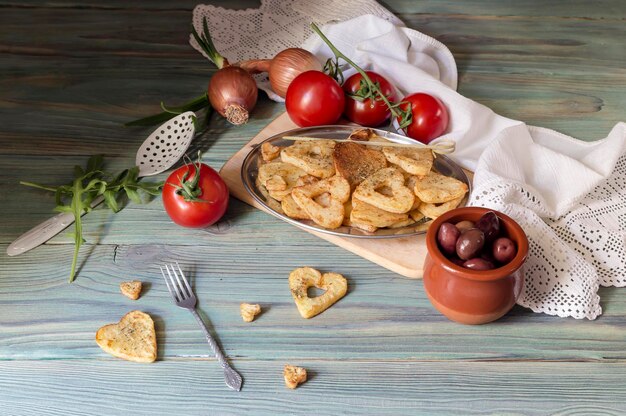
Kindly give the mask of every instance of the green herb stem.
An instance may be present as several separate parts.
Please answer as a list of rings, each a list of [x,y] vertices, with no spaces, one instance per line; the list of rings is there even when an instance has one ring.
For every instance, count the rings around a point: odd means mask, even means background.
[[[20,184],[26,186],[53,192],[56,192],[57,189],[55,188],[45,186],[30,182],[22,181],[20,181]]]
[[[181,114],[187,111],[198,111],[201,109],[209,106],[209,101],[206,93],[180,106],[166,108],[162,102],[161,106],[164,110],[163,112],[150,116],[125,123],[125,126],[150,126],[162,123],[170,119],[179,114]],[[210,106],[208,111],[210,112]]]
[[[75,209],[73,212],[75,218],[74,247],[73,255],[70,272],[69,283],[72,283],[75,279],[76,269],[79,251],[81,246],[83,242],[82,231],[82,214]]]

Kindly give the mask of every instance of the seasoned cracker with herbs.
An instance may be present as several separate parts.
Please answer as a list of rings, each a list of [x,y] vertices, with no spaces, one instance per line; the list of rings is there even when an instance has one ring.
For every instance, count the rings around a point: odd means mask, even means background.
[[[294,389],[300,384],[304,383],[307,379],[307,372],[305,368],[290,365],[286,364],[284,368],[283,373],[284,379],[286,386],[290,389]]]
[[[135,310],[124,315],[118,323],[106,325],[100,328],[97,332],[95,338],[98,345],[106,352],[116,357],[131,361],[146,363],[150,363],[155,361],[157,357],[157,349],[156,334],[153,320],[149,315],[143,312]]]
[[[289,286],[298,310],[301,316],[306,319],[311,318],[323,312],[343,297],[347,291],[347,280],[341,274],[333,273],[321,273],[317,270],[310,267],[302,267],[292,271],[289,276]],[[308,290],[311,286],[325,291],[322,295],[312,298],[308,294]]]
[[[435,171],[433,149],[416,145],[400,144],[388,141],[369,129],[355,130],[347,140],[335,140],[310,137],[287,136],[283,138],[295,141],[291,146],[279,147],[266,142],[262,146],[262,158],[266,163],[271,159],[267,152],[280,152],[280,161],[275,160],[259,166],[256,184],[267,205],[274,210],[296,220],[310,221],[323,228],[334,229],[344,226],[357,228],[367,233],[374,233],[379,229],[391,229],[415,226],[415,231],[420,231],[419,223],[460,205],[468,190],[466,184],[454,178],[443,175]]]
[[[142,288],[142,282],[134,280],[135,281],[124,282],[120,283],[120,290],[123,295],[133,300],[137,300],[139,298]]]
[[[261,308],[259,304],[240,303],[240,313],[244,322],[252,322],[255,318],[261,312]]]
[[[415,194],[419,197],[422,202],[429,203],[438,204],[461,198],[467,193],[468,189],[466,184],[454,178],[446,176],[431,170],[424,178],[416,182],[414,189]]]

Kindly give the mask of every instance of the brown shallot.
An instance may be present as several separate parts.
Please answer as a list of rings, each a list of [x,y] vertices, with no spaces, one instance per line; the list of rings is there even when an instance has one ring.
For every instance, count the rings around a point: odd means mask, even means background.
[[[258,93],[256,83],[252,75],[267,72],[271,86],[276,94],[284,98],[292,80],[302,73],[313,70],[322,71],[323,67],[314,55],[305,49],[297,48],[288,48],[278,53],[271,59],[256,59],[230,64],[228,60],[217,51],[210,35],[207,21],[204,18],[201,34],[192,25],[192,35],[204,53],[215,65],[218,69],[211,78],[207,89],[207,93],[181,106],[166,108],[162,102],[163,113],[130,122],[126,125],[152,125],[158,122],[162,122],[185,111],[196,111],[206,107],[210,104],[212,108],[231,123],[237,125],[247,122],[250,113],[256,104]]]
[[[249,117],[249,113],[255,106],[258,94],[256,83],[249,72],[237,66],[232,65],[216,50],[209,33],[206,18],[203,22],[203,33],[199,34],[192,26],[192,34],[207,56],[219,69],[211,78],[207,93],[209,101],[214,109],[231,123],[237,125],[246,123]]]
[[[234,66],[228,66],[221,69],[214,74],[211,79],[208,88],[208,97],[212,107],[232,124],[238,125],[248,122],[249,114],[256,104],[258,92],[256,84],[254,80],[248,72],[241,68]]]

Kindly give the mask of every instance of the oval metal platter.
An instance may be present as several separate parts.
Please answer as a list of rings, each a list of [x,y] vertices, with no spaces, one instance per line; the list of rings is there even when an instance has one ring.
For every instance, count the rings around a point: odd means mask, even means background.
[[[293,136],[314,137],[322,139],[346,139],[359,127],[339,126],[335,125],[293,129],[271,137],[255,146],[251,152],[247,155],[242,165],[241,178],[247,192],[259,203],[266,208],[268,212],[286,222],[306,230],[344,237],[374,239],[396,238],[423,234],[427,232],[420,226],[425,220],[400,228],[381,228],[371,234],[355,227],[344,226],[334,229],[326,229],[309,220],[299,220],[290,218],[283,213],[279,202],[268,197],[257,185],[258,169],[263,162],[261,154],[261,145],[266,142],[283,147],[295,144],[293,140],[282,139],[286,136]],[[464,206],[471,191],[471,183],[462,168],[445,155],[437,155],[434,162],[433,167],[441,174],[455,178],[467,184],[468,192],[459,206]],[[371,129],[379,136],[397,143],[414,144],[419,143],[405,136],[379,129]]]

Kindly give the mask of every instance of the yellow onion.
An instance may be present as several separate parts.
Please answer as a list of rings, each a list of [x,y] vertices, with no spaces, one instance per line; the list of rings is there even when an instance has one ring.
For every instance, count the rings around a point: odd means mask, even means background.
[[[267,71],[271,86],[275,93],[283,98],[286,96],[287,89],[292,80],[300,74],[307,71],[312,70],[322,71],[322,66],[315,56],[310,52],[304,49],[298,48],[289,48],[280,52],[271,59],[242,61],[236,65],[253,74]]]
[[[272,59],[268,73],[271,86],[275,93],[284,98],[286,95],[287,89],[292,80],[300,74],[307,71],[312,70],[322,71],[322,66],[315,56],[309,51],[299,48],[290,48],[280,52]]]
[[[258,93],[256,84],[249,72],[237,66],[225,66],[214,74],[211,78],[208,88],[208,95],[209,101],[214,109],[231,123],[237,125],[243,124],[247,122],[249,117],[249,113],[254,107],[256,103]]]

